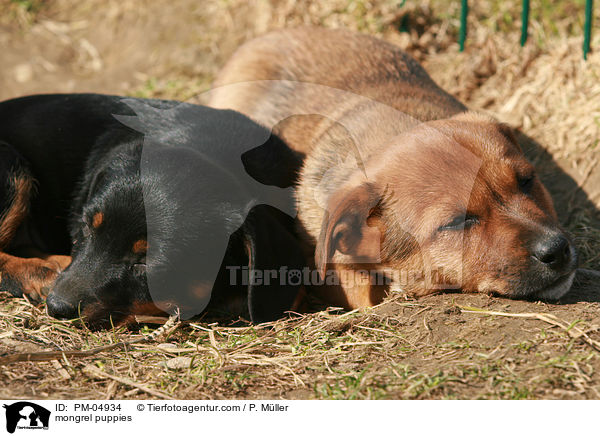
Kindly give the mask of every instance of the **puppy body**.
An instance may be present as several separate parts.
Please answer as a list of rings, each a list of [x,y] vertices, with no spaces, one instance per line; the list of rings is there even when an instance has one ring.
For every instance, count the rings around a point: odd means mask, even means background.
[[[253,40],[239,48],[216,80],[209,105],[219,108],[235,108],[265,126],[274,126],[283,121],[282,116],[308,115],[286,122],[274,130],[294,149],[305,152],[314,147],[316,140],[344,116],[354,117],[358,111],[365,120],[362,127],[372,132],[391,123],[391,132],[384,127],[383,135],[397,132],[408,126],[398,125],[398,113],[406,114],[411,118],[422,121],[446,118],[454,114],[465,111],[466,107],[436,85],[416,61],[398,48],[380,40],[348,31],[317,28],[300,28],[274,32]],[[376,126],[369,127],[368,110],[374,112],[372,116],[380,121]],[[382,115],[392,117],[393,123],[380,119]],[[371,100],[380,104],[365,110]]]
[[[272,129],[293,148],[307,155],[297,187],[299,216],[317,267],[324,274],[328,268],[336,269],[341,286],[317,288],[329,303],[352,308],[375,304],[381,300],[390,286],[372,283],[373,275],[394,276],[391,284],[421,295],[443,289],[498,293],[509,296],[558,298],[570,288],[577,257],[570,241],[558,225],[550,197],[522,153],[510,129],[487,116],[467,112],[467,108],[437,86],[414,60],[393,45],[370,37],[341,30],[303,28],[276,32],[247,43],[236,52],[217,80],[210,102],[212,106],[237,110]]]

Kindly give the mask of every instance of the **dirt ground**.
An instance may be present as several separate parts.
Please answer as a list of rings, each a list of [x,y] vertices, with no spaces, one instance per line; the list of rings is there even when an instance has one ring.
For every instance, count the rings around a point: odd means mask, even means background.
[[[600,39],[596,35],[588,62],[581,61],[581,2],[560,1],[532,10],[531,36],[526,48],[518,48],[519,0],[478,2],[471,11],[466,52],[460,54],[456,43],[458,2],[437,0],[421,2],[370,1],[216,0],[151,0],[57,0],[52,2],[0,0],[0,100],[32,93],[67,92],[97,92],[199,101],[220,67],[240,43],[269,29],[306,24],[346,27],[380,36],[401,46],[422,62],[436,81],[474,109],[485,110],[523,131],[522,144],[552,194],[562,222],[574,235],[582,260],[574,290],[557,304],[511,300],[483,295],[445,294],[416,299],[395,295],[378,307],[347,313],[330,310],[257,326],[239,323],[234,326],[198,322],[172,326],[155,340],[141,340],[158,326],[142,326],[136,331],[91,332],[73,322],[56,321],[44,315],[44,309],[0,293],[0,398],[175,398],[179,399],[260,398],[324,398],[328,399],[405,398],[600,399],[600,272],[600,222],[600,79]]]

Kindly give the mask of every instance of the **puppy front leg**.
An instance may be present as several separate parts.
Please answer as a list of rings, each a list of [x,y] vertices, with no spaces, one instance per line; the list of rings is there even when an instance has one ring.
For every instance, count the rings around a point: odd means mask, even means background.
[[[0,253],[0,291],[7,291],[13,295],[19,297],[26,295],[33,301],[38,302],[45,299],[52,285],[60,272],[66,268],[70,262],[70,257],[66,256],[57,256],[47,255],[46,258],[23,258],[17,257],[4,253]]]

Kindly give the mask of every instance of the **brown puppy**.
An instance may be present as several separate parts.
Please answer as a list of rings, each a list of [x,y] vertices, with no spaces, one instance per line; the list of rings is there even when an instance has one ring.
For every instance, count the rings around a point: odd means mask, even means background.
[[[492,293],[518,298],[559,298],[570,289],[576,266],[576,253],[570,239],[559,226],[550,197],[521,151],[510,128],[486,116],[467,111],[466,107],[438,87],[412,58],[394,46],[371,37],[340,30],[305,28],[274,32],[243,45],[225,67],[211,96],[211,106],[238,110],[275,131],[293,148],[307,154],[297,192],[300,221],[314,250],[316,267],[324,274],[333,269],[340,286],[319,288],[329,303],[352,308],[378,303],[392,286],[420,295],[444,289]]]

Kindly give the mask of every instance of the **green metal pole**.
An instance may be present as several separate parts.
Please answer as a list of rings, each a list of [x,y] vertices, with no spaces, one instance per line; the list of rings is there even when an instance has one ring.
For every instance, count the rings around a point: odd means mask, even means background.
[[[460,27],[459,40],[460,52],[464,51],[464,46],[466,38],[467,32],[467,26],[468,4],[468,0],[462,0],[461,14],[460,19]]]
[[[527,40],[528,36],[528,22],[529,18],[530,4],[529,0],[523,0],[522,11],[522,18],[521,37],[521,41],[520,39],[521,46],[524,46]]]
[[[583,48],[583,54],[584,60],[587,60],[587,56],[590,50],[591,30],[592,26],[593,14],[593,0],[586,0],[585,17],[584,37]]]
[[[406,15],[402,16],[401,21],[399,27],[399,31],[402,32],[409,32],[408,23],[408,14],[404,14]],[[399,8],[401,8],[405,6],[407,0],[402,0],[400,4],[399,3]]]

